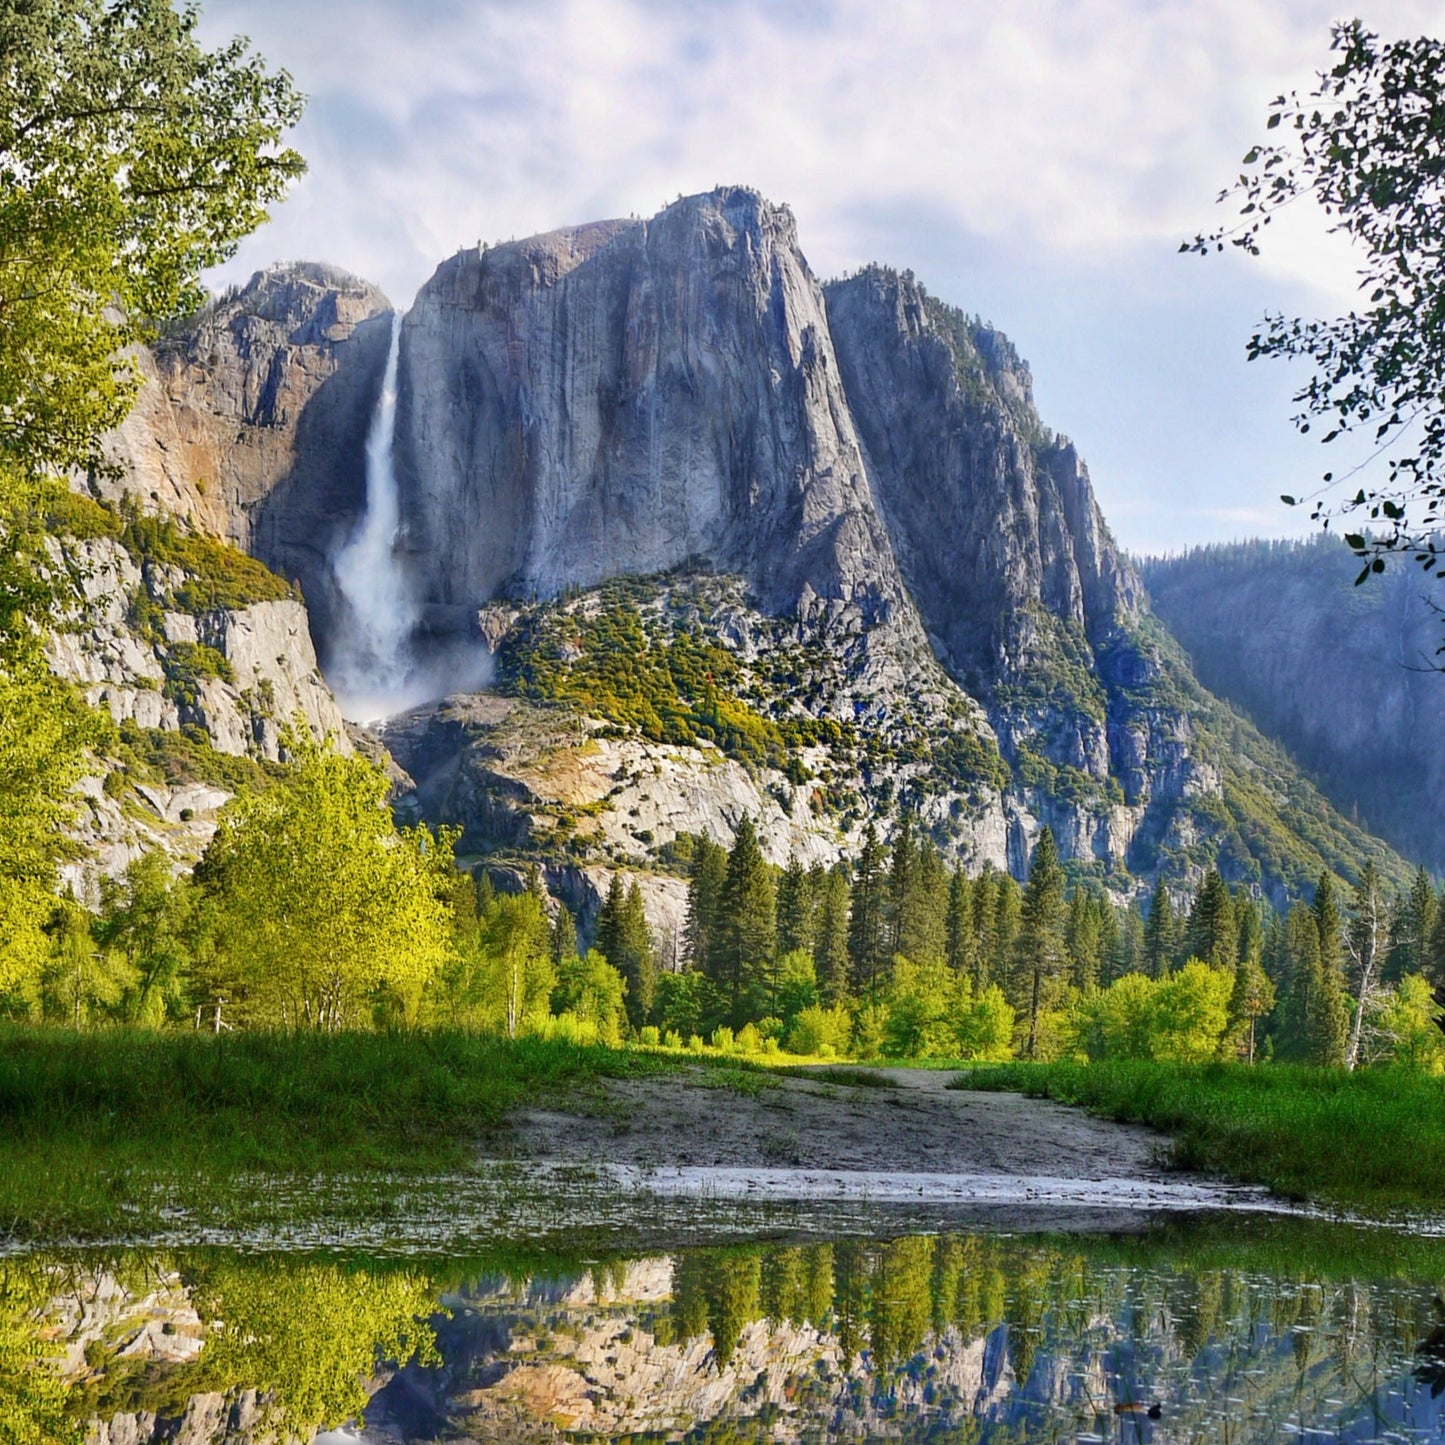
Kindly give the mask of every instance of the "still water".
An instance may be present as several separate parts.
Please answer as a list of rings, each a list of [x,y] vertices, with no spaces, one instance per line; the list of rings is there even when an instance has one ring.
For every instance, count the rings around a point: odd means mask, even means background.
[[[893,1440],[1126,1442],[1397,1441],[1445,1439],[1445,1243],[1395,1233],[1292,1218],[1170,1218],[1128,1235],[1019,1234],[961,1229],[883,1237],[824,1237],[585,1257],[499,1246],[457,1257],[245,1253],[215,1248],[16,1255],[0,1261],[0,1440],[247,1445],[292,1437],[324,1443],[550,1439],[734,1441]]]

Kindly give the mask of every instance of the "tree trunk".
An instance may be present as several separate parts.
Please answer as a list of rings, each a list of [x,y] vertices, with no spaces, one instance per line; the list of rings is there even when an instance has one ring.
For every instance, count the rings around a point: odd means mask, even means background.
[[[1028,1057],[1032,1062],[1036,1057],[1041,978],[1040,970],[1034,969],[1033,974],[1032,991],[1030,1015],[1030,1028],[1027,1046]]]

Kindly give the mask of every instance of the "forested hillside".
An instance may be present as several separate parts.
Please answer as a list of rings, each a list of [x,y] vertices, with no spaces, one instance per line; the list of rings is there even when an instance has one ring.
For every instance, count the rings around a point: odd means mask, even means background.
[[[1440,586],[1405,561],[1356,588],[1359,563],[1343,543],[1327,536],[1304,542],[1250,542],[1196,549],[1176,558],[1151,559],[1140,563],[1153,608],[1180,641],[1205,687],[1234,704],[1307,768],[1336,807],[1436,872],[1445,871],[1445,821],[1432,803],[1445,787],[1445,732],[1438,723],[1445,696],[1445,677],[1435,671],[1445,635],[1437,609],[1442,599]]]

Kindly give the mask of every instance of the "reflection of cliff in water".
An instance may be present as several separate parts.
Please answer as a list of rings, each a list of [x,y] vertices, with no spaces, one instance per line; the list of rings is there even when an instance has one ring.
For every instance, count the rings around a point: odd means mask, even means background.
[[[1175,1243],[950,1236],[709,1250],[550,1272],[544,1267],[489,1274],[486,1262],[413,1268],[215,1254],[64,1263],[33,1258],[0,1264],[0,1418],[36,1425],[38,1439],[250,1445],[292,1434],[304,1440],[364,1413],[366,1442],[509,1438],[832,1439],[1116,1439],[1126,1442],[1218,1441],[1442,1438],[1438,1279],[1445,1261],[1415,1259],[1402,1279],[1396,1266],[1320,1267],[1296,1249],[1282,1272],[1273,1264],[1279,1244],[1237,1239],[1181,1250]]]

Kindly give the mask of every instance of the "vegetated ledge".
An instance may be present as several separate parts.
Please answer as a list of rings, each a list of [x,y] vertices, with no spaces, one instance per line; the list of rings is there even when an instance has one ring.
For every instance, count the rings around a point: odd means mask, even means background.
[[[1221,1062],[1194,1064],[1130,1061],[1092,1063],[1014,1063],[969,1067],[950,1088],[1017,1091],[1081,1107],[1118,1121],[1146,1124],[1174,1136],[1173,1166],[1266,1186],[1285,1197],[1380,1215],[1445,1211],[1445,1079],[1401,1069],[1342,1070],[1291,1065],[1252,1066]]]

